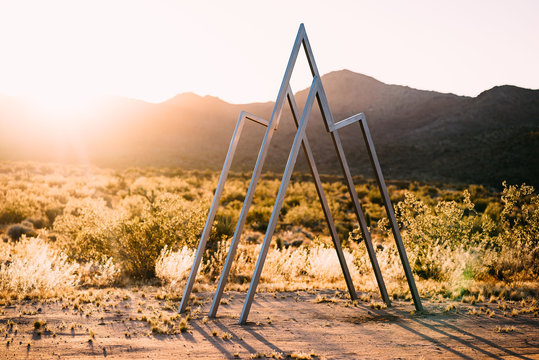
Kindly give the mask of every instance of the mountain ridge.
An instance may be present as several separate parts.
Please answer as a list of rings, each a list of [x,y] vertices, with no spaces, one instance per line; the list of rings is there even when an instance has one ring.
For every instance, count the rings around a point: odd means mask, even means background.
[[[335,122],[360,112],[365,112],[385,177],[440,181],[475,182],[499,187],[502,180],[538,185],[539,90],[525,89],[510,85],[496,86],[472,97],[386,84],[372,77],[347,70],[339,70],[323,75],[322,80]],[[235,123],[241,109],[269,119],[274,102],[231,104],[217,97],[183,93],[159,103],[151,103],[129,98],[112,99],[108,105],[85,114],[86,119],[77,135],[77,145],[86,152],[85,161],[104,166],[171,166],[218,169],[222,166]],[[68,153],[70,139],[53,138],[33,129],[49,120],[35,114],[29,115],[9,98],[0,97],[0,159],[8,160],[17,159],[57,161],[78,161],[73,154],[60,156],[47,152],[48,148],[62,148]],[[314,108],[307,133],[321,171],[329,173],[339,172],[332,145],[318,110]],[[264,169],[279,172],[283,170],[295,129],[289,110],[285,108]],[[247,124],[233,167],[241,171],[252,170],[265,129]],[[358,126],[340,132],[349,162],[355,173],[371,176]],[[309,90],[304,88],[295,94],[296,101],[302,109]],[[300,159],[296,170],[308,171],[304,160]]]

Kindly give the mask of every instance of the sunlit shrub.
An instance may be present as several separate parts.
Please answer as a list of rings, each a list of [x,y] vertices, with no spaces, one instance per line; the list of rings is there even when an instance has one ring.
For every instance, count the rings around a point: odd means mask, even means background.
[[[38,212],[38,207],[36,201],[26,192],[19,189],[12,189],[5,192],[0,191],[0,224],[11,224],[20,222]]]
[[[477,213],[467,191],[464,191],[462,202],[440,200],[434,207],[429,206],[409,192],[405,196],[405,200],[396,205],[396,213],[414,272],[422,278],[440,281],[455,281],[465,279],[485,279],[493,275],[497,280],[530,279],[539,273],[539,250],[538,246],[539,228],[539,198],[530,186],[508,186],[504,184],[502,199],[504,205],[500,217],[502,231],[498,233],[496,225],[489,215]],[[387,230],[387,221],[382,221],[379,225]]]
[[[301,203],[300,205],[296,206],[290,208],[284,217],[284,222],[294,225],[301,225],[318,230],[320,230],[322,224],[325,224],[324,216],[320,205],[316,204],[316,206]]]
[[[117,233],[118,214],[108,207],[104,200],[91,198],[77,199],[73,198],[68,203],[63,214],[57,217],[54,223],[54,229],[59,235],[57,244],[67,255],[71,259],[78,262],[92,262],[101,260],[103,256],[108,257],[112,256]]]
[[[265,231],[267,228],[268,223],[272,213],[273,207],[269,206],[254,205],[250,210],[247,216],[247,221],[254,230]]]
[[[269,252],[266,261],[263,274],[262,281],[269,282],[281,281],[288,282],[292,282],[299,277],[307,274],[307,269],[309,265],[309,250],[303,247],[298,248],[292,247],[282,249],[275,249]]]
[[[195,251],[185,246],[174,252],[165,246],[161,252],[156,262],[155,269],[156,276],[165,282],[173,286],[186,279],[188,275],[194,260]]]
[[[309,250],[306,272],[313,278],[321,281],[332,282],[343,279],[343,273],[337,256],[336,251],[333,247],[317,246]],[[343,249],[343,254],[349,271],[352,278],[359,278],[359,271],[356,266],[354,260],[354,256],[348,249]]]
[[[212,234],[215,239],[222,239],[224,235],[224,237],[229,237],[233,235],[235,230],[237,219],[239,215],[239,212],[231,210],[222,210],[217,213],[215,220],[214,231]]]
[[[121,274],[121,270],[118,265],[115,264],[112,257],[107,258],[105,257],[100,261],[91,261],[80,265],[77,271],[80,284],[86,286],[96,286],[100,287],[111,286],[118,280]]]
[[[65,291],[73,288],[77,282],[76,272],[79,265],[68,262],[67,257],[63,254],[51,248],[50,245],[43,240],[35,238],[28,239],[24,238],[19,242],[10,246],[9,249],[4,249],[3,258],[0,267],[0,291],[15,294],[20,297],[29,296],[36,296],[40,297],[50,295],[61,294]]]
[[[504,181],[504,189],[501,198],[504,206],[501,215],[501,221],[503,229],[502,238],[502,242],[513,246],[517,246],[523,249],[534,250],[539,246],[539,195],[534,193],[534,187],[525,185],[517,186],[512,185],[508,186]]]
[[[223,238],[222,240],[216,242],[214,247],[209,249],[205,252],[201,272],[205,274],[208,280],[212,282],[216,280],[220,274],[226,259],[228,253],[229,247],[229,241]]]
[[[155,263],[162,250],[166,246],[173,249],[184,245],[191,248],[196,246],[206,218],[206,209],[202,205],[184,200],[181,196],[165,193],[146,198],[139,206],[129,206],[123,211],[117,227],[118,231],[113,254],[117,257],[126,273],[132,277],[149,278],[155,276]]]

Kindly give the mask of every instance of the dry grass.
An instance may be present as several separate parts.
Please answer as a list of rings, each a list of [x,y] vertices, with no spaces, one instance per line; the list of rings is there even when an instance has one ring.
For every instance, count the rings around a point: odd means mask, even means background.
[[[495,332],[504,333],[508,333],[516,331],[514,326],[505,326],[507,327],[496,326],[495,331]]]
[[[36,238],[27,239],[23,238],[20,242],[3,246],[2,263],[0,267],[0,291],[4,296],[11,295],[21,298],[26,297],[42,297],[62,294],[73,289],[77,284],[77,276],[78,264],[72,264],[68,262],[66,256],[54,249],[46,241]]]
[[[187,277],[194,260],[195,251],[184,246],[179,250],[173,253],[170,249],[166,247],[162,250],[160,255],[156,263],[156,276],[164,281],[169,283],[173,286],[182,281]]]

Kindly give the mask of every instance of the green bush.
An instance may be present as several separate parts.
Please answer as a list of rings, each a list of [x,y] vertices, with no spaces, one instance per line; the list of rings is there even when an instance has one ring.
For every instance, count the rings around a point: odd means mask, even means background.
[[[319,204],[313,205],[302,203],[300,205],[290,208],[284,217],[284,222],[289,224],[296,225],[302,225],[314,229],[321,230],[323,224],[325,224],[324,216],[321,208]]]
[[[117,237],[117,231],[118,213],[107,207],[105,201],[101,199],[83,198],[85,199],[71,199],[66,206],[64,213],[56,218],[53,227],[54,231],[59,234],[57,244],[67,255],[69,259],[79,262],[87,262],[100,260],[104,257],[111,257],[113,250],[115,241]]]
[[[468,277],[479,279],[494,277],[499,280],[532,279],[539,275],[539,197],[531,186],[507,186],[504,182],[504,188],[501,198],[503,207],[499,215],[500,226],[494,223],[492,213],[498,214],[497,206],[488,207],[484,215],[476,212],[467,189],[462,193],[462,202],[441,200],[433,206],[429,206],[408,191],[405,195],[405,200],[395,205],[396,214],[404,241],[409,251],[414,272],[424,279],[445,280],[451,275],[446,271],[448,261],[461,261],[467,274],[461,273],[463,278]],[[389,235],[388,223],[385,219],[378,224]],[[460,259],[450,259],[457,256]]]
[[[258,231],[266,231],[267,227],[273,208],[269,206],[253,205],[248,213],[246,221],[250,224],[251,228]]]
[[[58,244],[72,260],[82,262],[99,261],[103,258],[113,257],[115,261],[121,265],[124,274],[137,278],[152,278],[155,274],[155,263],[162,249],[166,246],[172,249],[182,246],[195,247],[205,222],[206,210],[199,204],[184,200],[181,196],[168,193],[154,193],[150,196],[135,195],[124,198],[117,209],[110,209],[104,200],[88,198],[80,200],[71,200],[67,205],[63,215],[58,216],[54,224],[54,229],[60,236]]]
[[[196,247],[206,219],[206,209],[199,204],[186,201],[181,196],[164,193],[141,204],[141,207],[128,207],[128,211],[124,211],[118,223],[118,232],[113,255],[117,258],[126,274],[138,278],[152,278],[155,274],[155,263],[162,249],[166,246],[174,250],[180,246]]]

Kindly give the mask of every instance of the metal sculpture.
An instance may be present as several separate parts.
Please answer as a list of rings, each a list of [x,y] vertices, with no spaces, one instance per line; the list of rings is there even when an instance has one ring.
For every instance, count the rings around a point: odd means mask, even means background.
[[[359,123],[372,165],[375,171],[377,181],[382,197],[415,306],[418,311],[423,309],[421,303],[396,220],[395,216],[364,114],[361,113],[335,123],[331,114],[326,96],[307,36],[304,25],[301,23],[271,117],[269,121],[245,112],[241,112],[234,132],[201,238],[179,308],[180,313],[185,311],[207,242],[234,154],[246,119],[250,120],[267,127],[235,230],[227,257],[209,313],[209,317],[215,318],[246,219],[274,131],[277,129],[286,99],[290,107],[297,130],[263,242],[239,321],[240,324],[245,324],[250,310],[275,228],[300,147],[302,147],[308,163],[344,276],[351,299],[356,300],[357,296],[342,249],[309,143],[305,133],[311,110],[316,99],[321,111],[326,128],[332,139],[354,208],[383,301],[389,306],[390,301],[378,263],[365,218],[362,211],[339,135],[337,130],[355,123]],[[313,78],[304,110],[300,116],[289,82],[302,44]]]

